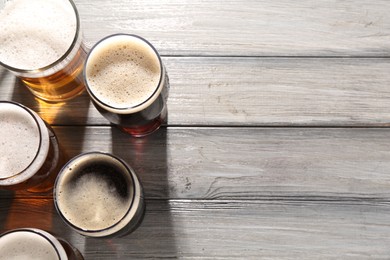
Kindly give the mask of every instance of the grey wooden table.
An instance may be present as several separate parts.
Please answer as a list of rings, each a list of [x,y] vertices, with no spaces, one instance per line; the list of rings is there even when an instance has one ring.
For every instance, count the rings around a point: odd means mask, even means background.
[[[386,0],[316,0],[291,1],[287,0],[171,1],[75,0],[80,13],[86,42],[92,44],[108,34],[123,32],[139,34],[152,42],[162,55],[170,77],[169,118],[166,126],[151,136],[141,139],[131,138],[110,125],[93,107],[86,93],[65,104],[46,104],[35,100],[16,78],[4,70],[0,70],[0,99],[20,102],[37,111],[54,129],[65,150],[70,156],[89,151],[111,152],[125,159],[137,172],[144,186],[147,208],[143,223],[135,232],[123,238],[107,239],[89,239],[71,231],[59,218],[53,206],[52,197],[0,191],[0,231],[26,226],[44,229],[68,240],[80,250],[86,259],[192,258],[235,259],[390,259],[390,2]]]

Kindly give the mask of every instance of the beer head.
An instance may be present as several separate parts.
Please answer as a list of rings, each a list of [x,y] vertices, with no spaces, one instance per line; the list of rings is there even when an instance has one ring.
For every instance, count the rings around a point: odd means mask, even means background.
[[[29,229],[21,229],[13,230],[4,234],[0,235],[0,260],[27,259],[54,260],[58,259],[59,260],[68,259],[68,258],[64,249],[56,238],[50,234],[44,231],[36,229]]]
[[[80,155],[71,160],[61,171],[57,178],[54,191],[55,205],[62,218],[73,228],[81,234],[89,236],[107,236],[118,232],[130,222],[132,217],[132,208],[138,206],[141,190],[140,184],[131,169],[122,161],[114,156],[102,153],[93,152]]]
[[[5,101],[1,101],[0,104],[0,186],[5,186],[17,184],[25,181],[34,175],[41,167],[45,161],[49,150],[49,134],[45,124],[39,116],[29,109],[19,104]]]
[[[88,55],[85,67],[85,77],[87,89],[95,103],[107,110],[114,113],[123,114],[134,113],[142,110],[149,106],[157,97],[161,91],[164,78],[163,68],[160,57],[152,45],[142,38],[138,36],[125,34],[117,34],[106,37],[95,45]]]
[[[73,2],[69,0],[11,0],[4,3],[0,8],[0,64],[16,72],[32,71],[48,67],[59,62],[66,57],[77,37],[79,24],[78,15]]]

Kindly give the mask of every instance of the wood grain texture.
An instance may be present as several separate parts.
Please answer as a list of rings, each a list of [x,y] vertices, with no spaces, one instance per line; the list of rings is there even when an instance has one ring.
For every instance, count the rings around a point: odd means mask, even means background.
[[[390,64],[389,59],[373,58],[375,59],[288,58],[171,58],[165,56],[164,60],[170,77],[171,88],[168,103],[169,114],[168,125],[218,125],[283,126],[386,126],[390,124],[390,89]],[[66,103],[52,104],[37,101],[14,76],[3,70],[0,73],[0,98],[20,102],[34,109],[50,124],[61,125],[107,125],[108,123],[97,111],[90,102],[86,93]]]
[[[141,139],[132,138],[115,128],[107,127],[54,127],[58,138],[69,158],[84,152],[97,151],[113,153],[127,161],[135,170],[143,183],[146,198],[151,199],[287,199],[303,200],[356,201],[362,200],[385,201],[390,199],[390,152],[387,145],[390,135],[388,129],[362,128],[225,128],[186,128],[164,127],[151,136]],[[0,197],[14,196],[27,198],[33,195],[20,192],[16,193],[0,192]],[[51,194],[43,194],[44,197],[51,197]]]
[[[144,219],[140,227],[133,233],[122,238],[106,239],[85,238],[70,230],[52,209],[52,201],[28,200],[13,199],[11,206],[5,200],[0,200],[0,215],[13,216],[3,221],[1,231],[19,227],[17,220],[23,220],[24,225],[49,230],[54,234],[67,240],[82,252],[86,260],[93,259],[152,259],[159,258],[248,259],[387,259],[390,254],[388,246],[390,242],[389,234],[390,230],[388,219],[390,208],[388,203],[359,203],[297,201],[217,200],[210,201],[194,200],[148,200]],[[47,222],[32,221],[40,216]],[[26,214],[31,217],[26,219]]]
[[[127,161],[137,172],[144,187],[147,207],[143,223],[134,233],[123,238],[95,239],[82,237],[66,226],[55,211],[51,194],[33,194],[0,190],[0,231],[23,227],[41,228],[67,240],[79,249],[86,259],[156,259],[160,258],[219,259],[389,259],[390,171],[389,127],[390,123],[390,30],[389,1],[348,0],[250,1],[229,0],[224,2],[201,0],[187,1],[75,0],[81,17],[86,42],[89,47],[105,35],[122,32],[139,34],[152,42],[162,55],[170,78],[169,116],[167,125],[154,134],[142,139],[132,138],[113,127],[96,111],[86,93],[66,103],[49,104],[36,100],[14,76],[0,68],[0,100],[13,100],[24,104],[38,112],[54,129],[68,157],[91,151],[111,152]]]
[[[250,56],[349,56],[353,55],[362,56],[390,56],[390,44],[390,18],[388,14],[390,3],[385,0],[372,1],[366,0],[350,0],[346,1],[328,0],[313,1],[309,0],[298,1],[280,0],[275,1],[257,0],[246,1],[230,0],[225,2],[196,0],[197,1],[142,1],[102,0],[88,1],[76,0],[84,28],[86,40],[92,44],[106,35],[121,32],[134,33],[145,37],[151,41],[163,55],[217,55]]]
[[[163,128],[151,136],[141,139],[132,138],[115,128],[103,127],[55,127],[54,129],[67,154],[71,157],[83,152],[98,151],[113,153],[128,162],[138,174],[145,190],[145,197],[151,199],[280,199],[342,201],[385,201],[390,200],[390,152],[387,145],[390,135],[388,129],[346,128],[234,128]],[[0,193],[2,197],[9,197],[9,193]],[[26,197],[25,193],[16,195]]]
[[[390,199],[390,154],[388,143],[390,136],[388,129],[380,129],[334,128],[330,129],[278,128],[164,128],[153,135],[142,139],[134,139],[114,128],[98,127],[88,127],[81,131],[77,128],[58,128],[54,129],[70,157],[82,152],[97,150],[114,153],[127,161],[135,169],[144,185],[146,198],[206,198],[210,199],[223,198],[227,199],[276,197],[330,197],[327,199],[350,198],[369,198]]]

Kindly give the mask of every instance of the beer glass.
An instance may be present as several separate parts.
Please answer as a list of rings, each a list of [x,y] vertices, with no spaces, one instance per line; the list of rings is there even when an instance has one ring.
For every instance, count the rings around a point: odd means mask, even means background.
[[[27,259],[54,260],[82,260],[83,258],[80,252],[63,239],[57,238],[45,231],[34,228],[21,228],[8,231],[0,235],[0,260]]]
[[[37,97],[46,101],[57,102],[69,99],[79,94],[85,89],[82,71],[86,56],[86,51],[82,41],[82,34],[80,28],[80,19],[75,4],[70,0],[0,0],[0,64],[20,78],[30,91]]]
[[[53,186],[57,174],[63,165],[65,158],[59,147],[56,136],[50,127],[32,110],[18,103],[7,101],[0,101],[0,188],[15,190],[22,190],[26,189],[33,192],[41,192],[50,190]]]
[[[137,228],[142,219],[144,211],[144,206],[142,186],[133,170],[122,160],[110,154],[98,152],[92,152],[79,155],[69,161],[63,168],[59,174],[56,181],[53,194],[56,210],[64,221],[66,223],[77,232],[85,236],[94,237],[103,237],[122,236],[131,232]]]
[[[160,56],[155,48],[147,41],[139,36],[127,34],[116,34],[107,37],[98,42],[91,50],[87,57],[84,71],[86,86],[93,103],[100,113],[112,123],[128,133],[136,137],[144,136],[153,132],[158,129],[167,117],[167,101],[169,86],[168,76]]]

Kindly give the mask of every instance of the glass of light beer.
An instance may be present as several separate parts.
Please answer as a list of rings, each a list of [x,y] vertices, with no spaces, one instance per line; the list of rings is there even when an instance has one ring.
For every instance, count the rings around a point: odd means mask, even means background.
[[[82,260],[83,258],[80,252],[66,241],[56,237],[45,231],[34,228],[21,228],[8,231],[0,235],[0,260],[13,260],[28,259],[51,260]]]
[[[37,97],[46,101],[57,102],[69,99],[81,93],[85,88],[82,72],[86,56],[86,51],[82,41],[82,34],[80,28],[80,20],[75,4],[70,0],[0,0],[0,64],[18,76],[31,92]]]
[[[149,42],[137,35],[123,34],[115,34],[107,37],[98,42],[91,50],[87,57],[84,72],[87,90],[91,97],[93,103],[102,115],[112,123],[133,136],[138,137],[147,135],[158,129],[167,117],[167,101],[169,86],[168,76],[165,68],[157,51]]]
[[[143,198],[143,190],[138,178],[132,169],[127,163],[111,154],[96,152],[89,152],[77,156],[69,161],[63,168],[57,178],[53,194],[55,206],[57,211],[63,220],[73,229],[77,232],[85,236],[92,237],[112,237],[123,236],[135,230],[142,220],[145,206]]]
[[[65,162],[65,157],[59,146],[56,136],[51,128],[32,110],[20,104],[8,101],[0,101],[0,188],[14,190],[27,190],[33,192],[43,192],[52,189],[57,174]]]

